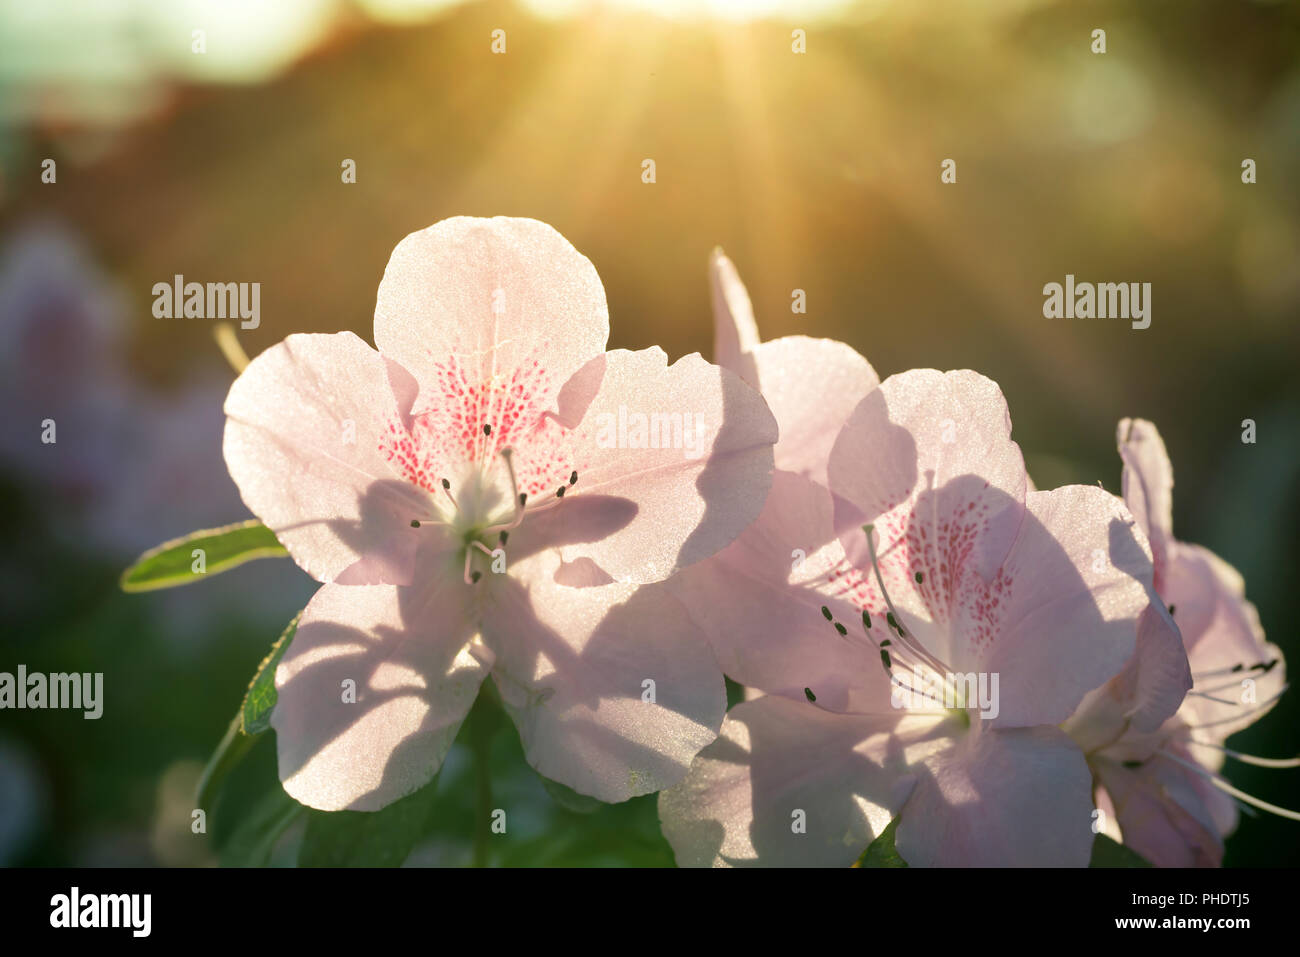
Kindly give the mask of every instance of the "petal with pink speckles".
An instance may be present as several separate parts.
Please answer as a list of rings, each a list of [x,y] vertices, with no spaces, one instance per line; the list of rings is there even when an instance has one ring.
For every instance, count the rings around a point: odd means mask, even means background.
[[[528,762],[540,773],[586,795],[612,803],[661,789],[681,779],[697,752],[715,738],[727,705],[723,678],[703,636],[692,625],[682,606],[664,587],[615,584],[577,588],[555,583],[556,558],[544,553],[514,565],[512,576],[491,579],[492,599],[486,603],[482,625],[483,642],[496,654],[493,675],[504,705],[518,728]]]
[[[1004,727],[1059,724],[1072,714],[1086,693],[1104,684],[1122,670],[1136,648],[1137,623],[1152,598],[1150,554],[1128,511],[1118,498],[1094,486],[1067,486],[1048,492],[1034,492],[1027,497],[1028,516],[997,581],[1007,583],[1003,593],[986,595],[964,608],[963,638],[965,650],[957,660],[958,669],[997,673],[1000,677],[1000,712],[993,724]]]
[[[802,475],[777,470],[762,513],[731,545],[715,556],[685,569],[668,581],[706,634],[725,673],[739,683],[803,701],[806,687],[814,693],[818,706],[829,710],[887,713],[891,710],[889,678],[864,627],[854,596],[862,573],[846,564],[832,525],[832,503],[828,490]],[[847,631],[842,637],[821,610],[824,606]],[[885,622],[878,619],[872,625],[878,641],[885,637]]]
[[[865,569],[870,564],[860,524],[874,523],[887,588],[902,584],[894,603],[923,617],[944,617],[962,570],[968,566],[987,582],[992,580],[1016,537],[1022,517],[1027,477],[1018,445],[1010,439],[1010,421],[1004,398],[995,382],[969,371],[914,370],[890,377],[856,407],[832,448],[828,472],[831,491],[837,496],[836,522],[851,562]],[[907,584],[919,570],[929,582],[925,591],[909,595]]]
[[[437,772],[488,671],[468,644],[474,632],[460,583],[445,577],[414,587],[325,585],[311,600],[274,677],[278,698],[270,720],[276,732],[280,776],[287,792],[299,802],[323,810],[377,810],[424,786]],[[355,702],[344,696],[347,681],[354,682]]]
[[[407,236],[394,248],[378,290],[374,332],[378,350],[412,371],[421,386],[415,410],[418,447],[428,470],[440,475],[462,473],[466,464],[492,460],[500,449],[517,443],[553,405],[569,378],[604,349],[608,334],[608,315],[603,287],[591,262],[550,226],[532,219],[454,217]]]
[[[663,351],[653,348],[635,352],[617,350],[606,354],[604,374],[579,423],[565,438],[564,450],[578,477],[559,500],[553,493],[547,503],[531,510],[517,536],[519,548],[555,547],[566,562],[587,558],[616,581],[645,583],[663,580],[679,569],[713,554],[731,542],[760,511],[770,486],[777,425],[762,398],[732,373],[691,354],[668,366]]]
[[[1006,404],[996,384],[974,373],[916,370],[891,377],[857,406],[836,441],[830,459],[830,489],[836,496],[835,522],[849,562],[862,572],[858,600],[874,616],[884,617],[889,604],[881,592],[862,525],[871,522],[880,577],[905,630],[942,665],[962,671],[982,641],[962,630],[973,608],[998,601],[1008,585],[1001,566],[1023,523],[1026,475],[1018,446],[1011,439]]]
[[[246,505],[275,532],[297,563],[318,580],[358,583],[409,583],[419,535],[409,523],[430,513],[426,494],[398,479],[385,448],[393,423],[400,422],[416,391],[411,377],[350,332],[332,335],[292,335],[255,358],[233,384],[224,405],[227,418],[223,447],[226,463]]]

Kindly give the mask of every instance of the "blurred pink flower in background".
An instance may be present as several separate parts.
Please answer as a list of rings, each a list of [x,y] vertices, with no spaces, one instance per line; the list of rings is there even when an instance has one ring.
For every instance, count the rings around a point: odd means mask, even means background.
[[[0,391],[6,411],[7,427],[0,431],[0,456],[8,469],[39,483],[58,499],[57,511],[102,503],[128,457],[126,434],[133,397],[123,357],[127,309],[126,299],[69,229],[49,221],[37,221],[13,232],[0,253]],[[41,441],[47,419],[55,421],[55,444]]]
[[[51,220],[34,221],[13,232],[0,254],[0,398],[9,424],[0,434],[0,465],[33,491],[43,519],[65,545],[119,564],[163,541],[200,528],[222,525],[248,517],[220,455],[225,383],[215,371],[189,378],[184,388],[165,392],[135,385],[127,360],[132,302],[70,228]],[[250,588],[246,580],[205,581],[188,595],[163,593],[145,599],[169,632],[199,637],[209,630],[216,610],[284,617],[293,588],[287,563],[262,563],[266,586]],[[42,442],[46,420],[54,420],[54,443]],[[11,588],[17,602],[25,589]]]

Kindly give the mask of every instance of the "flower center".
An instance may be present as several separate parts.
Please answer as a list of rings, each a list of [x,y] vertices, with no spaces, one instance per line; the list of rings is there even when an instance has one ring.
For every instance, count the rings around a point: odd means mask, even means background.
[[[529,496],[524,491],[520,493],[513,460],[513,449],[506,447],[499,452],[509,478],[510,496],[504,502],[497,482],[482,468],[473,468],[455,494],[450,480],[444,477],[437,483],[443,493],[436,506],[440,514],[431,518],[411,520],[413,529],[429,525],[446,527],[459,540],[464,556],[464,580],[466,584],[476,584],[482,576],[483,569],[475,566],[486,562],[494,573],[502,573],[506,570],[505,551],[510,532],[522,525]],[[566,489],[578,483],[578,474],[575,469],[570,475],[568,483],[557,488],[556,497],[563,499]],[[491,435],[490,426],[484,425],[485,434]]]
[[[870,609],[861,604],[863,633],[878,653],[880,662],[890,680],[892,697],[896,705],[912,710],[946,713],[970,727],[970,710],[982,708],[981,693],[966,683],[921,643],[918,638],[906,629],[885,585],[874,540],[874,525],[863,525],[872,569],[879,591],[887,610],[873,622]],[[821,606],[821,614],[830,621],[841,638],[848,640],[848,629],[843,623],[836,621],[828,606]],[[879,626],[882,616],[886,627],[883,633]]]

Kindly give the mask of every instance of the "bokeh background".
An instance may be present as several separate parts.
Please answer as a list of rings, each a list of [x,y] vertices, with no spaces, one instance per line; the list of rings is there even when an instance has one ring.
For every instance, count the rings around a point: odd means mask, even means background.
[[[214,344],[211,321],[153,318],[151,285],[173,277],[262,283],[261,328],[239,334],[250,355],[294,332],[351,329],[369,340],[375,290],[390,250],[403,235],[451,215],[521,215],[550,222],[594,261],[608,291],[614,348],[660,345],[672,356],[710,349],[706,255],[721,244],[748,283],[765,337],[800,333],[845,339],[886,375],[914,367],[975,368],[1002,384],[1031,473],[1040,487],[1080,481],[1119,490],[1115,422],[1131,414],[1157,422],[1175,460],[1175,533],[1208,546],[1240,569],[1269,636],[1298,664],[1297,538],[1300,459],[1300,4],[1220,1],[939,0],[451,3],[444,0],[3,0],[0,4],[0,530],[0,670],[105,672],[105,717],[86,722],[78,712],[0,712],[0,864],[292,862],[294,827],[276,845],[249,849],[235,822],[285,814],[268,734],[241,770],[210,842],[189,835],[192,786],[267,648],[313,589],[287,561],[262,561],[176,592],[122,595],[116,576],[139,551],[170,537],[247,517],[220,459],[221,401],[233,375]],[[491,860],[502,864],[671,864],[650,797],[590,812],[530,774],[510,726],[492,736],[494,791],[516,811]],[[1082,280],[1152,282],[1152,327],[1136,332],[1124,321],[1043,319],[1041,287],[1070,273]],[[459,743],[437,787],[435,823],[407,863],[465,863],[471,856],[474,775]],[[1300,824],[1248,816],[1228,844],[1228,865],[1293,865],[1300,860]],[[1274,757],[1300,751],[1300,701],[1294,693],[1231,745]],[[1231,780],[1251,794],[1294,808],[1300,773],[1227,764]],[[56,419],[58,443],[41,445],[39,421]],[[943,159],[957,160],[957,184],[940,184]],[[1242,159],[1257,161],[1258,183],[1241,183]],[[792,289],[806,290],[807,314],[791,313]],[[43,159],[57,160],[57,183],[40,182]],[[792,29],[806,30],[806,54],[791,53]],[[357,183],[341,183],[342,160],[356,160]],[[1107,53],[1090,52],[1095,28],[1107,30]],[[1242,419],[1257,422],[1257,443],[1241,442]],[[491,53],[492,30],[506,30],[506,54]],[[192,53],[192,30],[202,28],[208,52]],[[641,182],[645,158],[656,161],[656,183]]]

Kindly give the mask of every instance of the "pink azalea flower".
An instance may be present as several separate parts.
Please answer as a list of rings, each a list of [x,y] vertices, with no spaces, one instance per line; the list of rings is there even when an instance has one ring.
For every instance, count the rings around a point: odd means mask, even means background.
[[[225,459],[247,506],[274,530],[299,565],[324,584],[309,604],[275,677],[279,699],[273,715],[283,786],[299,801],[321,809],[377,809],[424,785],[436,772],[483,680],[491,673],[535,769],[581,792],[610,802],[657,790],[681,777],[695,753],[714,738],[725,706],[721,675],[681,606],[661,587],[644,587],[726,546],[759,510],[769,487],[776,427],[761,398],[734,375],[692,354],[669,366],[661,350],[605,352],[609,324],[603,288],[592,265],[551,227],[533,220],[454,218],[409,235],[395,248],[379,287],[374,330],[377,351],[352,334],[291,336],[251,362],[226,399]]]
[[[858,402],[879,384],[878,376],[867,360],[845,343],[830,339],[789,336],[761,343],[749,297],[730,259],[717,248],[710,259],[710,278],[714,315],[714,360],[723,367],[734,371],[762,394],[777,420],[781,433],[775,447],[775,468],[803,475],[825,486],[826,464],[836,435]]]
[[[1226,755],[1265,766],[1295,767],[1300,760],[1273,761],[1239,754],[1224,747],[1225,738],[1262,717],[1285,691],[1285,667],[1280,649],[1266,641],[1254,606],[1245,599],[1241,575],[1207,549],[1175,540],[1172,531],[1172,469],[1163,441],[1152,422],[1123,419],[1117,437],[1123,464],[1123,496],[1152,545],[1157,602],[1144,617],[1136,654],[1120,675],[1088,696],[1064,727],[1087,753],[1094,776],[1097,802],[1110,834],[1158,866],[1216,866],[1222,862],[1223,840],[1236,828],[1237,808],[1233,798],[1295,819],[1300,815],[1262,802],[1233,788],[1219,773]]]
[[[1082,752],[1058,727],[1085,694],[1118,673],[1134,650],[1137,618],[1147,605],[1152,572],[1149,548],[1119,499],[1091,486],[1026,493],[1027,478],[1003,397],[994,383],[974,373],[913,370],[859,392],[825,463],[786,458],[787,421],[761,375],[759,383],[782,426],[776,461],[802,464],[802,473],[780,469],[760,518],[719,555],[681,574],[673,585],[707,634],[727,675],[767,693],[737,705],[728,713],[717,742],[702,751],[684,780],[660,795],[660,820],[680,864],[848,865],[897,817],[896,848],[913,865],[1086,865],[1092,844],[1090,774]],[[719,342],[746,342],[735,315],[748,315],[728,263],[714,261],[726,309],[718,310]],[[791,365],[769,378],[783,387],[802,378],[820,384],[828,371],[816,365]],[[738,362],[776,343],[753,346],[753,336],[726,361]]]

